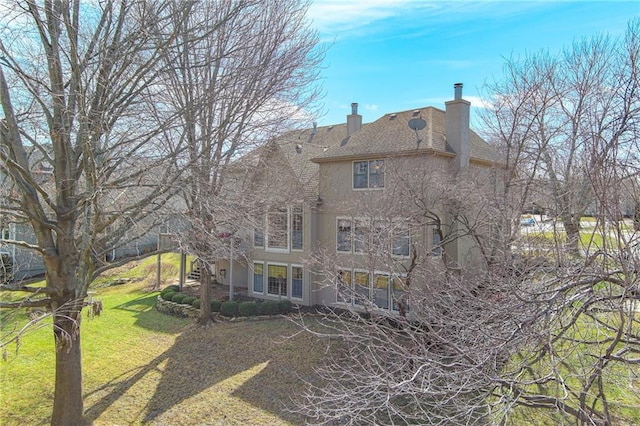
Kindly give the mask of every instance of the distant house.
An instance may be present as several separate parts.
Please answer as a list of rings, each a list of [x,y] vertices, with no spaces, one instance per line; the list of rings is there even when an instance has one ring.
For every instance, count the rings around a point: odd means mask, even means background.
[[[114,223],[103,232],[104,240],[98,240],[93,248],[93,254],[103,262],[107,262],[139,256],[155,251],[158,245],[158,236],[164,228],[181,229],[176,218],[168,216],[163,218],[165,226],[161,227],[157,225],[157,218],[144,217],[132,223],[129,217],[117,214]],[[43,258],[39,252],[29,247],[37,246],[37,240],[32,228],[26,219],[20,222],[12,215],[0,216],[0,283],[11,281],[18,281],[44,275],[45,269]],[[53,185],[53,168],[37,149],[30,153],[31,172],[34,179],[46,190],[49,185]],[[116,231],[123,233],[117,238],[111,238]],[[125,221],[127,226],[118,226]],[[0,176],[3,183],[6,177]],[[131,193],[137,194],[137,189]]]
[[[415,226],[407,221],[404,212],[411,202],[404,191],[405,179],[427,180],[432,175],[453,176],[466,169],[491,170],[498,158],[496,152],[469,128],[470,103],[462,98],[462,84],[456,85],[454,99],[446,103],[446,110],[428,107],[386,114],[369,124],[363,124],[355,103],[345,123],[288,132],[272,140],[259,151],[260,160],[253,178],[257,202],[267,204],[266,212],[256,209],[257,217],[249,243],[231,267],[228,258],[217,261],[217,280],[228,285],[232,274],[234,287],[245,287],[249,296],[265,299],[288,299],[297,304],[338,306],[359,305],[361,297],[370,299],[378,308],[391,311],[398,309],[398,300],[403,297],[403,274],[411,261],[411,250],[420,250],[437,258],[445,252],[452,268],[476,261],[472,242],[461,239],[441,244],[439,232],[427,223]],[[330,257],[335,270],[330,272],[315,264],[320,255]],[[372,252],[377,261],[372,264]]]

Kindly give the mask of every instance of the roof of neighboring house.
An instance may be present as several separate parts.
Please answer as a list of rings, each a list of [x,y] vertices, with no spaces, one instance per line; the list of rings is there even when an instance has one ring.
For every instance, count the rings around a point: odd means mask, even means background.
[[[347,138],[346,129],[342,133],[342,138],[334,143],[329,144],[328,148],[315,157],[310,161],[323,162],[366,156],[386,156],[402,154],[434,153],[450,156],[455,154],[446,142],[446,116],[445,111],[431,106],[418,109],[386,114],[372,123],[366,124],[358,131]],[[494,162],[499,159],[494,149],[478,136],[475,132],[470,131],[471,161]],[[421,118],[425,120],[426,127],[416,132],[407,125],[412,118]]]

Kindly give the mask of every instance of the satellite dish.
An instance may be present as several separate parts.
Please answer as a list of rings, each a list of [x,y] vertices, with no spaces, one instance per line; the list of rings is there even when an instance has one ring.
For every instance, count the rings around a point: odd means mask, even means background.
[[[416,135],[416,142],[418,146],[418,148],[422,140],[419,138],[418,131],[424,129],[426,126],[426,121],[420,117],[416,117],[411,119],[410,119],[408,123],[409,128],[410,128],[415,131]]]
[[[412,130],[416,131],[424,129],[426,126],[426,121],[420,117],[416,117],[409,120],[408,125]]]

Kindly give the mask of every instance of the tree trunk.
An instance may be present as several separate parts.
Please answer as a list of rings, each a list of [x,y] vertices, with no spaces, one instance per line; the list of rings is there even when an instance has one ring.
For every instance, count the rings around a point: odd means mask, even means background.
[[[76,306],[75,301],[71,300],[65,303],[74,305],[73,309],[63,309],[55,313],[54,324],[54,331],[56,351],[56,375],[53,411],[51,421],[51,425],[81,425],[86,423],[83,417],[82,372],[81,353],[81,339],[80,332],[81,308]]]
[[[212,283],[211,280],[211,271],[209,266],[206,262],[199,260],[200,274],[200,298],[201,302],[200,309],[200,314],[198,320],[198,324],[206,327],[208,325],[212,323],[211,314]]]
[[[567,238],[567,253],[573,258],[580,257],[580,227],[579,222],[577,223],[572,219],[570,220],[564,220],[563,223],[565,230]]]

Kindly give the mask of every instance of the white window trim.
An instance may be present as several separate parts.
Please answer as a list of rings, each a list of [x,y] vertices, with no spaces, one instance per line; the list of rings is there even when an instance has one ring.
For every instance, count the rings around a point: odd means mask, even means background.
[[[253,294],[257,294],[264,295],[266,291],[265,290],[265,283],[266,279],[265,268],[265,262],[263,261],[257,261],[253,260],[251,266],[252,276],[251,287],[251,291]],[[254,290],[255,270],[255,264],[261,264],[262,266],[262,286],[263,290],[262,292],[258,292]]]
[[[289,270],[290,268],[289,274],[291,283],[290,288],[291,299],[296,300],[304,300],[305,290],[305,270],[303,266],[304,265],[296,264],[291,264]],[[300,297],[293,296],[293,268],[295,267],[300,268],[302,271],[302,296]]]
[[[392,233],[391,238],[391,254],[393,258],[403,259],[407,259],[410,258],[411,254],[411,243],[413,239],[412,236],[411,228],[408,223],[405,222],[404,225],[405,226],[408,233],[408,254],[406,255],[398,255],[394,254],[394,245],[396,234],[395,232]],[[396,229],[394,224],[394,231]]]
[[[266,273],[264,276],[266,277],[265,282],[265,293],[263,294],[273,297],[284,297],[289,299],[291,294],[290,275],[290,269],[289,264],[285,263],[277,262],[266,262]],[[287,272],[287,278],[285,282],[287,289],[286,294],[284,295],[269,293],[268,287],[269,283],[269,266],[282,266],[286,268]]]
[[[407,274],[403,273],[392,273],[394,274],[390,274],[390,297],[391,297],[389,301],[390,305],[389,310],[391,312],[399,313],[399,310],[393,307],[394,303],[393,284],[393,279],[397,277],[404,279],[408,278],[407,277]],[[405,292],[407,291],[406,289]]]
[[[356,290],[358,286],[356,278],[356,273],[366,273],[368,278],[368,300],[371,304],[372,282],[372,274],[370,270],[362,269],[358,268],[354,268],[352,275],[352,285],[353,293],[352,304],[355,306],[365,306],[364,304],[360,304],[356,303],[357,294]]]
[[[364,223],[365,227],[369,230],[367,234],[367,241],[364,242],[365,250],[360,251],[356,251],[356,238],[352,237],[352,241],[351,253],[358,255],[367,255],[369,250],[371,250],[372,241],[373,235],[372,236],[373,227],[372,223],[371,218],[367,217],[354,217],[352,223],[352,235],[356,235],[356,222]]]
[[[260,249],[265,249],[266,237],[264,230],[264,226],[262,229],[263,245],[259,246],[255,244],[256,238],[256,231],[258,228],[254,226],[253,233],[252,238],[253,236],[253,248]]]
[[[306,221],[305,216],[305,212],[303,203],[296,203],[301,209],[300,213],[302,216],[302,249],[294,249],[293,246],[292,241],[288,241],[291,248],[291,252],[304,252],[305,238],[304,232],[305,230],[305,223]],[[289,216],[290,220],[289,227],[289,238],[293,238],[293,216],[294,214],[293,209],[293,205],[289,209]]]
[[[380,158],[378,159],[368,159],[356,160],[352,161],[351,171],[352,183],[352,191],[373,191],[384,190],[386,185],[386,162],[384,158]],[[384,181],[385,185],[383,187],[379,187],[371,188],[369,184],[369,163],[372,161],[381,161],[385,162],[385,173]],[[366,160],[367,164],[367,188],[355,188],[354,164],[357,162],[365,162]]]
[[[434,244],[434,240],[436,233],[436,227],[431,225],[430,230],[430,248],[429,255],[433,258],[439,258],[443,256],[444,254],[444,246],[442,245],[442,241],[441,239],[439,243],[437,248]],[[438,253],[433,252],[437,249],[440,252]]]
[[[370,288],[371,300],[373,308],[380,311],[392,311],[392,299],[391,295],[392,291],[392,274],[387,271],[380,271],[376,270],[370,276]],[[380,307],[376,305],[375,298],[376,287],[375,286],[375,276],[377,275],[383,276],[387,277],[387,299],[388,307],[386,308]]]
[[[354,222],[354,218],[346,216],[337,216],[335,222],[335,246],[336,253],[347,254],[353,253],[353,242]],[[338,235],[339,229],[338,222],[341,220],[347,220],[351,222],[350,241],[350,247],[348,251],[338,250]]]
[[[286,239],[287,247],[285,248],[277,248],[269,247],[269,220],[268,216],[270,212],[267,212],[265,216],[265,244],[264,249],[266,252],[279,253],[289,253],[291,241],[290,242],[291,234],[290,224],[291,218],[291,213],[290,208],[287,207],[287,221],[286,219],[287,227],[287,235]]]
[[[337,281],[336,284],[336,295],[335,293],[336,304],[343,306],[353,306],[353,299],[354,301],[353,294],[353,286],[354,284],[353,279],[354,273],[353,275],[353,270],[350,268],[342,268],[338,267],[337,270],[338,271],[348,272],[350,275],[350,283],[349,281],[350,289],[349,287],[350,302],[347,302],[339,300],[338,297],[339,294],[337,286]],[[336,276],[336,281],[337,279],[337,274]]]

